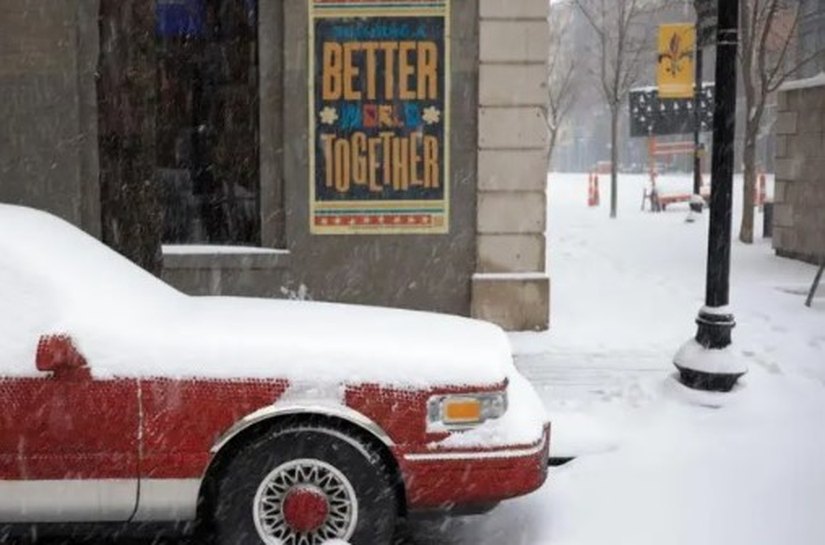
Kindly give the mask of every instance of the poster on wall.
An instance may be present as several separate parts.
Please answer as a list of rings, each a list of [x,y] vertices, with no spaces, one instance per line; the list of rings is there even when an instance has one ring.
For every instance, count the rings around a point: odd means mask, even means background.
[[[310,0],[310,100],[310,233],[317,234],[447,234],[449,227],[449,0]]]

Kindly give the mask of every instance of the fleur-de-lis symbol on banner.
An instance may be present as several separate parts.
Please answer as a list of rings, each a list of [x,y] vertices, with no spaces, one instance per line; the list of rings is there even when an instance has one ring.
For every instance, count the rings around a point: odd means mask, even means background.
[[[684,48],[682,41],[682,36],[676,31],[671,37],[669,42],[668,49],[663,53],[659,54],[658,63],[668,62],[669,66],[667,69],[670,74],[675,77],[682,71],[682,63],[685,59],[690,60],[693,56],[693,50]]]

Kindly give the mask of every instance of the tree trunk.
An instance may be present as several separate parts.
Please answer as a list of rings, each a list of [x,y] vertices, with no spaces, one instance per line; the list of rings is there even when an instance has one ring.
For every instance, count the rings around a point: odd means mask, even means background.
[[[105,243],[153,274],[160,275],[162,268],[161,246],[163,214],[155,181],[155,138],[156,78],[154,16],[154,3],[143,0],[100,0],[99,21],[101,47],[98,65],[98,109],[102,234]]]
[[[741,242],[749,244],[753,243],[754,237],[754,224],[756,185],[757,180],[756,163],[756,135],[751,131],[746,129],[746,135],[743,153],[744,171],[743,196],[743,211],[740,229],[739,238]]]
[[[557,128],[549,128],[549,132],[548,139],[549,137],[548,154],[547,158],[548,162],[548,168],[552,161],[554,151],[557,138],[558,130]]]
[[[619,110],[618,105],[611,107],[611,199],[610,218],[617,218],[618,177],[618,161],[619,157],[618,136]]]

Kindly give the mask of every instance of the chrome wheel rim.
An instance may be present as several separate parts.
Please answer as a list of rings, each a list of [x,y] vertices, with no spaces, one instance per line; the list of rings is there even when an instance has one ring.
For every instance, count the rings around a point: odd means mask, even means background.
[[[267,545],[320,545],[330,539],[350,539],[357,525],[358,511],[357,499],[353,487],[344,474],[332,465],[317,459],[298,459],[281,464],[269,473],[261,482],[256,493],[253,505],[253,517],[258,534]]]

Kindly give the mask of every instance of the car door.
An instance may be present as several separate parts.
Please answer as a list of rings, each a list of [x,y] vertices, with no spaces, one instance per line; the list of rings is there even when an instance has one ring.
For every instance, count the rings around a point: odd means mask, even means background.
[[[0,257],[0,522],[46,522],[125,521],[131,517],[136,507],[138,490],[138,445],[139,413],[137,381],[124,379],[102,380],[93,378],[91,373],[64,373],[39,371],[36,366],[37,344],[43,333],[65,333],[52,331],[56,311],[48,287],[13,270],[14,264]]]

